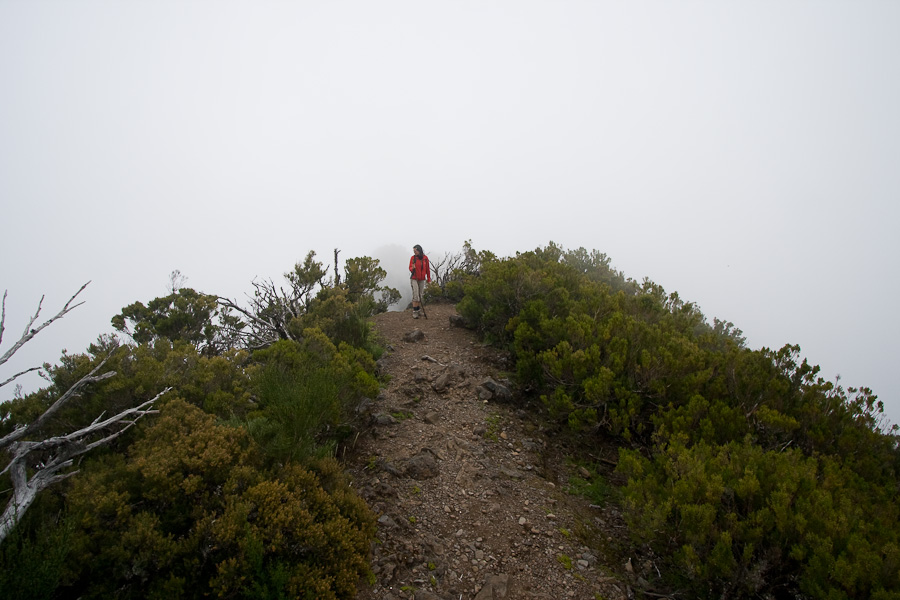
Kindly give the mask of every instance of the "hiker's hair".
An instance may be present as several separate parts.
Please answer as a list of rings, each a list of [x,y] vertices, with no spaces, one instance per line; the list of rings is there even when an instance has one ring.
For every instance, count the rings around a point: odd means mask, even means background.
[[[419,253],[423,254],[424,256],[424,252],[421,246],[417,244],[413,246],[414,250],[415,250]]]

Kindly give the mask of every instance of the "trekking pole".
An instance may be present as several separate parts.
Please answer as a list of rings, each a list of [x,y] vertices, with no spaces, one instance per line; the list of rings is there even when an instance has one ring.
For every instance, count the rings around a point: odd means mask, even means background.
[[[428,318],[427,313],[425,310],[425,306],[423,301],[420,301],[420,307],[424,318],[426,319]]]

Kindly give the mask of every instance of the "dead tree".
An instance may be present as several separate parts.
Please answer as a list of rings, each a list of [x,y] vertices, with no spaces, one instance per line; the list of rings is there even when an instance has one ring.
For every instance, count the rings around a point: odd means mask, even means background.
[[[50,407],[34,421],[11,432],[0,439],[0,450],[6,450],[11,459],[0,474],[9,473],[12,481],[12,494],[0,518],[0,544],[6,538],[33,502],[40,491],[75,474],[78,470],[70,470],[75,458],[115,439],[142,417],[155,411],[150,408],[160,396],[171,389],[167,388],[148,401],[103,420],[101,414],[88,426],[68,434],[42,438],[40,434],[42,427],[71,400],[80,395],[87,386],[116,376],[114,371],[101,372],[110,356],[106,356],[94,369],[57,398]],[[88,286],[86,282],[66,304],[60,312],[36,328],[32,328],[40,313],[43,297],[19,340],[0,357],[0,366],[39,332],[81,304],[73,304],[74,299]],[[0,344],[5,327],[5,307],[6,293],[4,293],[0,326]],[[0,386],[7,384],[24,374],[41,368],[35,367],[21,372],[4,381]]]
[[[254,294],[248,297],[249,304],[246,308],[227,298],[218,297],[219,304],[240,313],[245,319],[246,326],[232,332],[248,349],[257,349],[264,348],[279,340],[286,339],[298,341],[289,326],[292,320],[305,314],[308,310],[315,292],[322,287],[327,272],[321,263],[314,260],[315,253],[310,251],[303,262],[296,263],[293,270],[284,274],[288,287],[277,285],[271,280],[253,280]],[[335,256],[340,251],[336,249]]]
[[[252,297],[248,295],[249,307],[244,308],[228,298],[218,297],[220,305],[238,312],[245,318],[247,327],[234,332],[242,341],[247,348],[254,349],[264,348],[281,339],[294,339],[288,326],[292,319],[305,313],[305,306],[295,294],[286,291],[271,280],[253,280],[254,293]]]
[[[36,311],[27,324],[21,337],[10,349],[0,356],[0,367],[6,362],[23,346],[40,332],[51,324],[84,303],[72,304],[75,299],[86,287],[90,281],[82,286],[56,315],[37,327],[32,327],[38,318],[42,308],[44,296],[40,300]],[[5,307],[7,294],[5,290],[2,302],[2,312],[0,312],[0,344],[2,344],[3,335],[5,331],[6,312]],[[38,370],[42,367],[32,367],[16,374],[0,383],[1,387],[30,372]]]
[[[341,249],[335,248],[334,251],[334,285],[338,287],[341,283],[341,277],[339,272],[338,261],[338,257]]]
[[[454,272],[460,267],[463,262],[463,254],[458,252],[453,254],[448,252],[435,258],[431,258],[429,262],[433,276],[433,280],[440,288],[443,294],[446,290],[446,285],[454,276]]]

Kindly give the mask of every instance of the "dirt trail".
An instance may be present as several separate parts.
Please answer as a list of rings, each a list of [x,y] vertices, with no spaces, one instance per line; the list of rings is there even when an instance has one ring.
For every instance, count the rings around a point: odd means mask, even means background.
[[[355,484],[378,516],[378,540],[373,547],[374,582],[362,583],[358,599],[457,599],[538,598],[618,599],[632,596],[627,583],[607,572],[578,535],[603,536],[608,540],[625,533],[614,517],[589,506],[586,500],[566,493],[567,470],[534,423],[510,401],[501,399],[508,392],[501,375],[509,366],[502,354],[479,343],[473,332],[450,325],[456,309],[448,304],[427,306],[428,319],[413,320],[411,311],[382,313],[375,318],[378,333],[389,349],[378,364],[390,381],[368,410],[373,423],[358,439],[348,465]],[[418,330],[422,337],[414,342],[403,339]]]

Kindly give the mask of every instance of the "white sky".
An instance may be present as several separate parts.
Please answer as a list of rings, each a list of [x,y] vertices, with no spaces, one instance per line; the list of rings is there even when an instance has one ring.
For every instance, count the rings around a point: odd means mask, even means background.
[[[743,329],[752,348],[797,343],[828,379],[840,372],[843,385],[870,385],[886,404],[891,422],[900,422],[900,386],[893,375],[898,357],[898,223],[900,187],[900,1],[447,1],[165,2],[0,0],[0,288],[9,290],[4,350],[18,335],[44,292],[46,318],[87,280],[86,304],[37,338],[15,367],[57,360],[60,348],[82,352],[124,305],[164,295],[169,272],[179,268],[194,289],[237,298],[250,291],[254,276],[278,278],[312,248],[325,263],[339,246],[342,259],[400,248],[385,267],[401,274],[415,242],[432,255],[459,250],[465,240],[503,256],[549,243],[605,251],[625,274],[639,280],[645,276]]]

